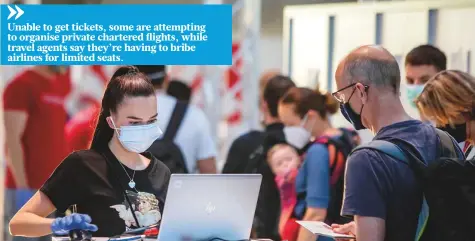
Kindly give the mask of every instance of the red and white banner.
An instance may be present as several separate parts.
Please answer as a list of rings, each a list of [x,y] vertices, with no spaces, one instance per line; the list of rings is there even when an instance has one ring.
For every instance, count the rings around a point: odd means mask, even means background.
[[[240,49],[240,45],[236,43],[237,44],[233,44],[232,51],[234,63],[226,72],[226,83],[225,90],[223,94],[224,96],[229,95],[229,96],[233,103],[232,108],[223,107],[224,110],[230,110],[225,112],[225,116],[224,116],[227,121],[228,125],[239,125],[242,121],[242,90],[242,73],[243,61],[242,56],[243,55],[239,54]]]

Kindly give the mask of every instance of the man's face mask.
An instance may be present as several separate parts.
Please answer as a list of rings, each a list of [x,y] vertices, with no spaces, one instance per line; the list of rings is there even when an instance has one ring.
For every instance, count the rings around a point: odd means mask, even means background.
[[[123,147],[129,151],[137,153],[142,153],[146,151],[153,143],[156,139],[161,138],[162,132],[158,125],[158,121],[152,122],[154,123],[144,125],[122,126],[119,128],[116,127],[114,122],[112,118],[111,119],[112,123],[117,134],[119,140]]]
[[[345,118],[348,121],[353,125],[356,130],[361,130],[366,128],[362,123],[361,115],[364,105],[363,103],[360,110],[359,113],[358,113],[354,111],[350,104],[350,101],[356,90],[356,86],[353,90],[350,96],[347,101],[343,103],[342,100],[335,96],[338,95],[336,94],[346,89],[352,87],[356,85],[356,83],[355,83],[341,89],[337,91],[333,94],[337,99],[340,103],[340,110],[342,114]],[[369,87],[370,86],[365,86],[365,90],[366,92]]]
[[[425,85],[422,85],[408,84],[406,88],[407,96],[409,102],[411,106],[415,108],[417,107],[415,103],[414,102],[417,97],[421,94],[423,90]]]

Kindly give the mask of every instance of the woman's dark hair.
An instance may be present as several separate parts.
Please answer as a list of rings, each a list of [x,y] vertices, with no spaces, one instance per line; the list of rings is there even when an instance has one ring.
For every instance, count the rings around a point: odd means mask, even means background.
[[[339,108],[339,104],[333,97],[330,93],[322,94],[318,89],[314,91],[308,88],[301,88],[293,87],[287,91],[280,101],[281,104],[295,104],[295,112],[302,118],[306,115],[309,110],[313,110],[319,113],[319,114],[322,119],[326,119],[328,113],[333,114],[337,112]]]
[[[112,138],[114,131],[108,124],[107,119],[111,114],[116,111],[118,106],[121,104],[125,97],[145,97],[155,95],[154,87],[146,75],[140,72],[136,67],[130,66],[125,66],[118,69],[111,78],[111,79],[108,83],[103,96],[101,108],[98,118],[92,142],[91,143],[90,149],[98,150],[105,147]]]
[[[294,82],[292,81],[290,77],[282,75],[276,75],[269,79],[263,91],[263,98],[267,105],[270,113],[272,117],[278,117],[278,104],[281,97],[291,88],[296,86]]]

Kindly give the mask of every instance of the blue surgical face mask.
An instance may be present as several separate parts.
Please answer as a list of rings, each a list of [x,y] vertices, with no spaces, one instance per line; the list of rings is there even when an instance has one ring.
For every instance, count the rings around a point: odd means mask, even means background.
[[[161,130],[158,125],[158,120],[150,124],[142,125],[122,126],[119,128],[116,127],[112,118],[111,119],[112,123],[117,133],[119,140],[123,147],[129,151],[137,153],[143,153],[152,145],[154,141],[161,137],[163,132]]]
[[[415,103],[414,102],[417,97],[421,94],[424,88],[424,85],[422,85],[408,84],[406,88],[407,88],[407,97],[409,102],[411,106],[415,108],[417,107]]]

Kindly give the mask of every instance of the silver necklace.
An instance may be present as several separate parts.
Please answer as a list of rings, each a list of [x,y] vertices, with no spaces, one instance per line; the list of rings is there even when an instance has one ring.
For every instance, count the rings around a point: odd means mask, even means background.
[[[136,182],[135,184],[134,179],[136,171],[134,169],[133,171],[133,175],[131,178],[130,176],[126,170],[124,166],[121,162],[119,162],[124,170],[126,174],[130,180],[130,182],[128,184],[130,188],[135,189]]]

